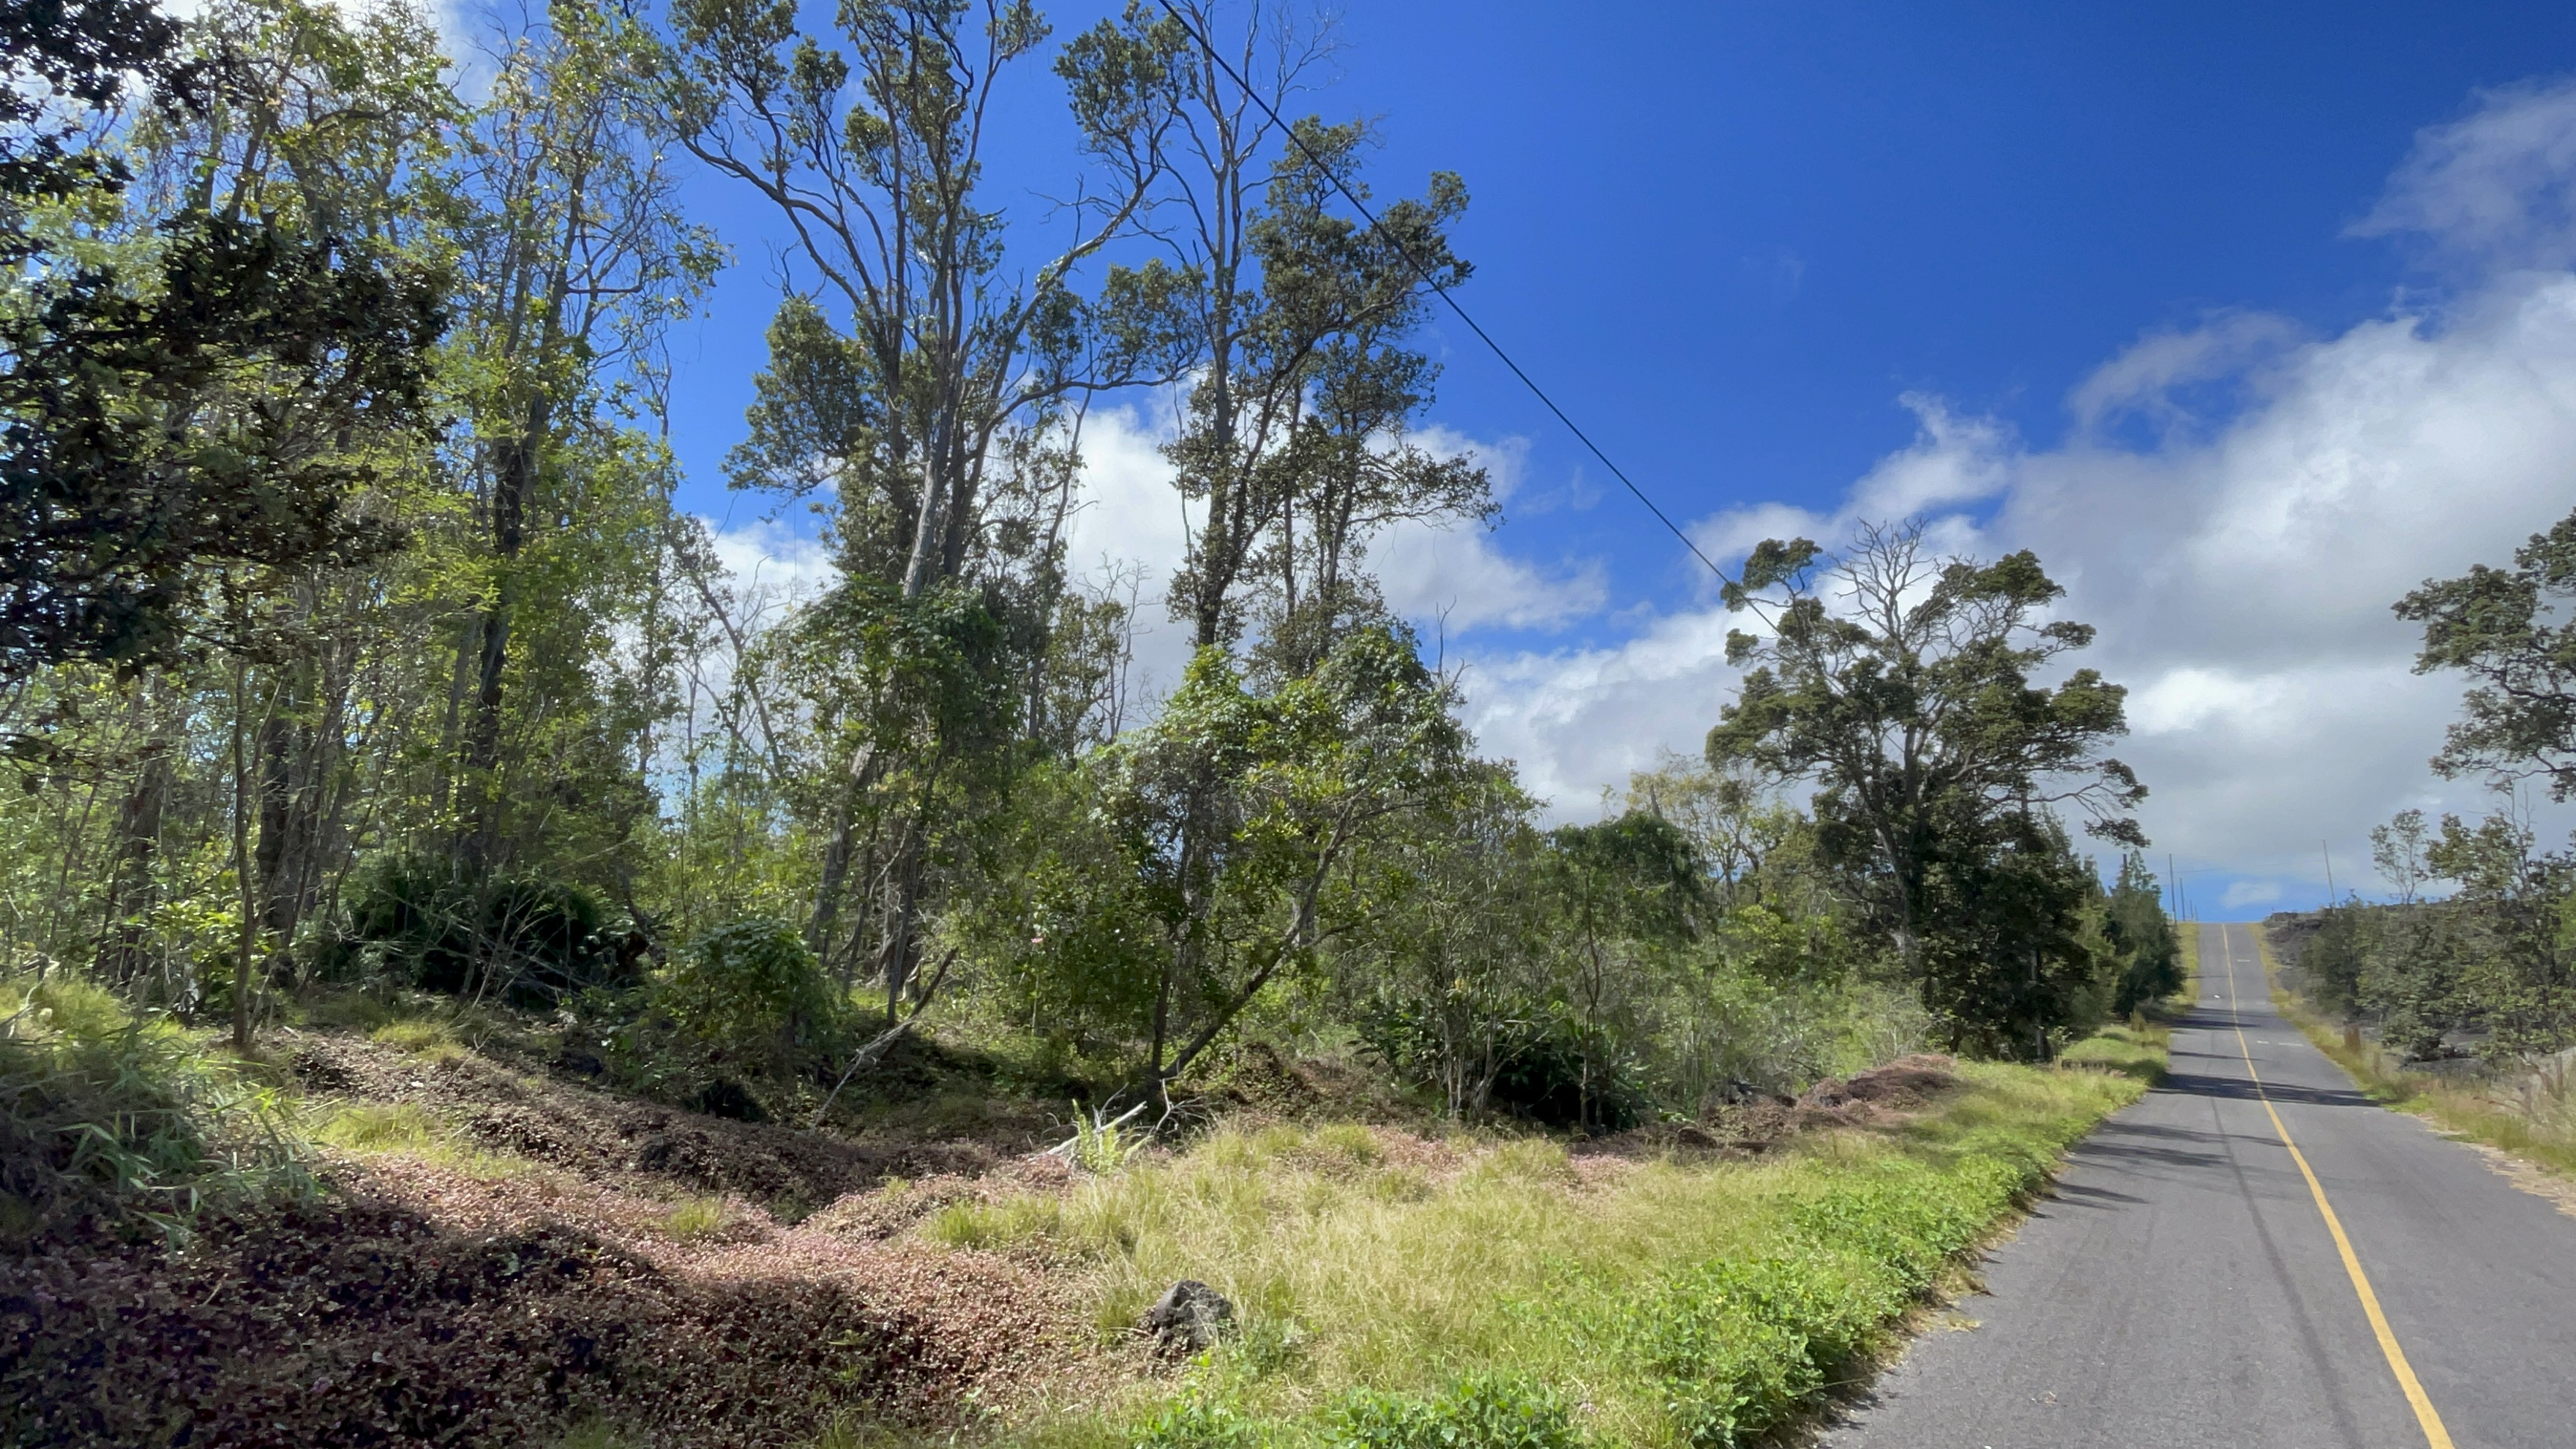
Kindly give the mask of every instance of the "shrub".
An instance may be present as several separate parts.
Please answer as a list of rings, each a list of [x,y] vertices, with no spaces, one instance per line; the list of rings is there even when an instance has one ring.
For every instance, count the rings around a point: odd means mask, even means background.
[[[1487,1028],[1498,1065],[1483,1101],[1492,1112],[1551,1127],[1568,1128],[1586,1125],[1586,1061],[1579,1027],[1541,1002],[1524,1003],[1517,1015]],[[1436,1012],[1401,1001],[1381,1004],[1361,1022],[1361,1038],[1397,1077],[1419,1088],[1439,1085],[1443,1069],[1443,1044]],[[1648,1116],[1651,1108],[1631,1060],[1592,1060],[1588,1095],[1590,1126],[1611,1132],[1633,1127]]]
[[[651,1005],[690,1035],[731,1060],[764,1066],[773,1075],[785,1075],[838,1026],[838,1003],[814,956],[791,927],[773,921],[747,920],[719,926],[693,941],[651,992]]]
[[[713,1115],[754,1122],[770,1120],[777,1103],[768,1099],[772,1090],[835,1059],[848,1041],[848,1008],[794,930],[775,921],[745,920],[721,925],[697,937],[642,994],[584,993],[579,1006],[605,1036],[612,1067],[630,1087]]]
[[[348,963],[367,954],[425,990],[473,996],[496,989],[511,1005],[545,1010],[588,987],[618,984],[629,968],[603,929],[603,911],[589,895],[571,884],[532,877],[458,878],[446,861],[426,856],[395,856],[378,861],[355,882],[344,939],[324,956],[324,975],[349,975]]]

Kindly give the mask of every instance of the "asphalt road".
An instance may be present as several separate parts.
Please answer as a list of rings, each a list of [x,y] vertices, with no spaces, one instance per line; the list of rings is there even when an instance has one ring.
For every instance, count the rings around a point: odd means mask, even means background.
[[[1831,1449],[2428,1449],[2569,1449],[2576,1444],[2576,1220],[2502,1178],[2475,1149],[2440,1137],[2416,1118],[2375,1107],[2272,1006],[2249,926],[2200,928],[2200,1002],[2174,1035],[2171,1081],[2113,1117],[2076,1151],[2054,1194],[1983,1267],[1987,1292],[1954,1305],[1976,1327],[1933,1328],[1823,1442]]]

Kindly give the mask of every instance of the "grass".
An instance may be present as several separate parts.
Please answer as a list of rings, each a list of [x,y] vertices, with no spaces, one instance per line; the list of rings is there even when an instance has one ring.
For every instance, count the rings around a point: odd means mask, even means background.
[[[2427,1073],[2411,1072],[2353,1026],[2336,1027],[2283,985],[2280,967],[2267,933],[2258,925],[2254,933],[2273,1002],[2319,1050],[2345,1070],[2363,1092],[2391,1108],[2422,1116],[2445,1131],[2504,1151],[2558,1173],[2576,1176],[2576,1084],[2565,1071],[2536,1075],[2515,1105]]]
[[[417,1104],[361,1102],[308,1108],[304,1132],[309,1141],[358,1155],[402,1156],[485,1178],[551,1178],[561,1176],[551,1165],[511,1153],[479,1149],[439,1115]]]
[[[415,1104],[362,1103],[333,1109],[310,1129],[314,1141],[355,1152],[436,1155],[446,1147],[447,1135],[426,1110]]]
[[[695,1197],[682,1202],[665,1217],[662,1224],[663,1232],[676,1241],[689,1242],[712,1237],[723,1231],[731,1219],[726,1202],[721,1197]]]
[[[2170,1029],[2141,1019],[2124,1026],[2112,1026],[2061,1053],[2060,1061],[2065,1065],[2117,1073],[2151,1085],[2161,1081],[2167,1068]]]
[[[214,1048],[210,1033],[190,1030],[166,1014],[132,1012],[113,994],[65,974],[44,981],[0,980],[0,1241],[25,1242],[50,1225],[89,1216],[142,1221],[177,1239],[209,1203],[310,1189],[280,1094],[264,1064],[227,1057]]]
[[[2127,1034],[2082,1056],[2105,1070],[1967,1065],[1960,1090],[1905,1122],[1799,1135],[1762,1160],[1672,1156],[1584,1171],[1554,1139],[1460,1136],[1439,1153],[1353,1125],[1222,1127],[1183,1154],[1154,1153],[1065,1194],[952,1205],[925,1225],[928,1236],[955,1246],[1039,1248],[1075,1264],[1103,1339],[1115,1339],[1176,1278],[1201,1278],[1237,1303],[1240,1332],[1178,1379],[1136,1382],[1094,1401],[1057,1404],[1017,1425],[1018,1442],[1055,1446],[1356,1443],[1376,1445],[1737,1444],[1795,1423],[1888,1342],[1958,1262],[2045,1182],[2065,1148],[2138,1092],[2156,1042]]]
[[[433,1018],[406,1018],[388,1022],[368,1033],[371,1040],[437,1063],[461,1058],[467,1054],[451,1022]]]

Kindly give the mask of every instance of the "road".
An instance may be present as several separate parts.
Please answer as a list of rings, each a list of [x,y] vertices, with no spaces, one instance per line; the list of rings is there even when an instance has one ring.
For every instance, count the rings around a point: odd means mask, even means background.
[[[2250,926],[2203,925],[2198,1006],[2174,1033],[2171,1080],[2110,1120],[2077,1150],[2055,1191],[1982,1269],[1987,1292],[1953,1305],[1975,1327],[1932,1328],[1823,1441],[1831,1449],[2515,1449],[2576,1447],[2576,1220],[2499,1176],[2476,1149],[2441,1137],[2416,1118],[2375,1107],[2272,1006]]]

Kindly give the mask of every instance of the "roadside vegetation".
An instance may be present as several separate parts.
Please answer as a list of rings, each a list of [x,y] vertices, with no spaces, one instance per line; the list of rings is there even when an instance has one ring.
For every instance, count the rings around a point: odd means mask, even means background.
[[[1039,1247],[1074,1261],[1103,1334],[1117,1334],[1175,1278],[1202,1278],[1238,1303],[1245,1320],[1234,1340],[1178,1369],[1090,1401],[1048,1407],[1010,1438],[1047,1445],[1558,1443],[1713,1445],[1751,1442],[1813,1414],[1835,1388],[1851,1386],[1984,1241],[2044,1184],[2062,1150],[2142,1087],[2118,1072],[1914,1061],[1854,1082],[1873,1102],[1791,1109],[1768,1133],[1739,1120],[1740,1138],[1650,1139],[1592,1151],[1544,1138],[1463,1135],[1429,1139],[1346,1126],[1225,1129],[1177,1156],[1152,1158],[1059,1195],[954,1206],[925,1228],[945,1242]],[[1523,1426],[1497,1436],[1495,1415]]]
[[[2470,1058],[2449,1058],[2446,1071],[2425,1070],[2419,1060],[2390,1048],[2360,1020],[2324,1009],[2308,992],[2309,977],[2294,962],[2285,964],[2274,943],[2279,921],[2256,929],[2275,1003],[2321,1051],[2338,1064],[2372,1097],[2395,1109],[2420,1114],[2443,1129],[2562,1174],[2576,1176],[2576,1083],[2563,1053],[2530,1068],[2513,1061],[2499,1069]]]
[[[1460,177],[1379,178],[1372,226],[1346,196],[1376,160],[1375,123],[1300,113],[1336,42],[1320,12],[1186,2],[1059,35],[1018,0],[873,0],[813,14],[741,0],[557,4],[466,21],[395,2],[68,0],[0,15],[0,1098],[0,1442],[527,1442],[643,1424],[664,1443],[772,1443],[836,1423],[1195,1442],[1259,1433],[1490,1444],[1590,1435],[1724,1444],[1775,1430],[1849,1375],[2083,1128],[2160,1069],[2152,1011],[2182,970],[2116,745],[2125,707],[2037,557],[1947,557],[1905,522],[1759,545],[1726,591],[1745,680],[1695,755],[1666,755],[1587,812],[1539,800],[1467,730],[1461,681],[1383,600],[1369,549],[1397,523],[1492,524],[1499,504],[1483,462],[1431,426],[1430,289],[1466,284]],[[680,202],[689,176],[798,224],[727,484],[820,529],[804,584],[778,588],[678,499],[667,342],[732,259]],[[1072,553],[1094,403],[1160,415],[1191,562],[1169,581]],[[1239,1296],[1241,1332],[1195,1368],[1118,1357],[1147,1301],[1191,1271]],[[1039,227],[981,190],[985,146],[1054,153],[1069,201]],[[1158,617],[1190,645],[1176,678],[1145,678],[1135,640]]]
[[[2315,1042],[2376,1096],[2467,1136],[2565,1173],[2576,1170],[2576,847],[2548,849],[2534,827],[2528,796],[2535,784],[2560,803],[2576,797],[2576,694],[2564,666],[2576,649],[2576,513],[2519,548],[2509,565],[2478,565],[2459,578],[2430,581],[2395,604],[2398,616],[2424,630],[2418,671],[2456,671],[2469,681],[2462,709],[2432,767],[2441,777],[2480,779],[2495,792],[2496,805],[2481,819],[2406,810],[2372,831],[2374,866],[2388,892],[2375,902],[2355,893],[2315,913],[2275,915],[2261,932],[2277,998]]]

